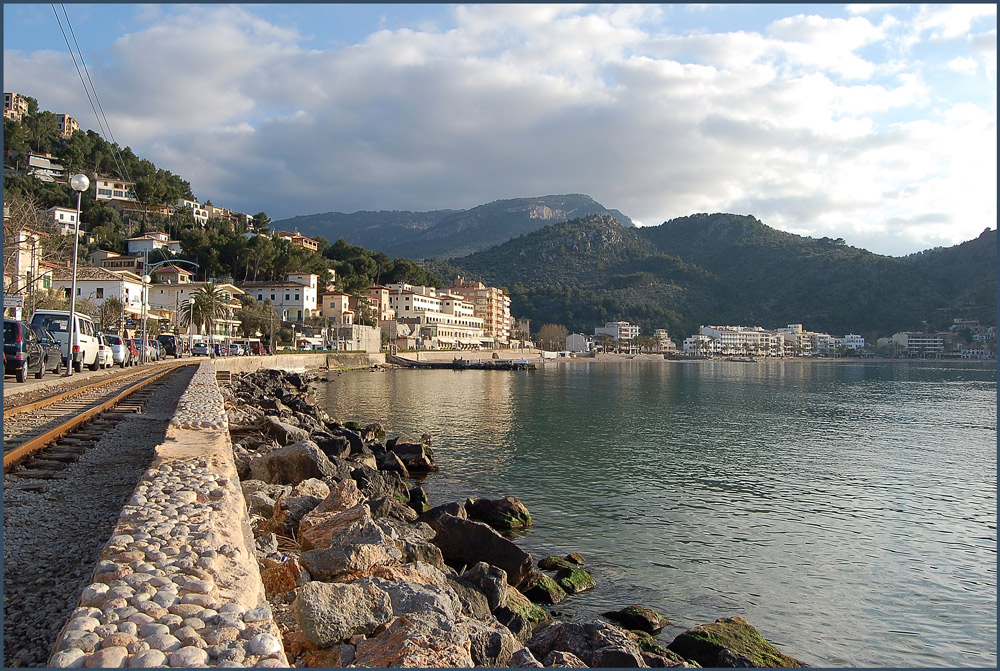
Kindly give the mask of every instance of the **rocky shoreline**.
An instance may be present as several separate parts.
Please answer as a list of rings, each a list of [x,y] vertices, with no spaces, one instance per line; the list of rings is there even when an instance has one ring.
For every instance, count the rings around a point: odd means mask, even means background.
[[[473,499],[430,507],[425,490],[413,481],[437,470],[428,435],[415,440],[402,436],[388,437],[380,424],[362,426],[330,417],[309,395],[309,385],[318,375],[265,370],[236,376],[222,385],[235,461],[248,511],[263,584],[289,663],[297,667],[595,667],[799,667],[805,664],[780,652],[741,617],[725,618],[688,630],[664,647],[653,636],[669,623],[652,610],[634,604],[602,615],[607,619],[579,623],[556,620],[541,606],[558,603],[578,592],[597,587],[579,554],[535,560],[512,540],[511,531],[531,527],[531,514],[517,498]]]

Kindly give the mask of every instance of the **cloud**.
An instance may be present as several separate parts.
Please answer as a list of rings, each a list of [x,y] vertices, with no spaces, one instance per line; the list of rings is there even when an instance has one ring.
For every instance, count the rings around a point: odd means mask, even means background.
[[[265,211],[274,219],[331,210],[460,208],[509,197],[580,192],[651,225],[695,212],[751,212],[768,224],[788,230],[870,241],[876,251],[915,252],[923,243],[968,240],[996,219],[995,108],[952,101],[925,76],[926,64],[901,54],[875,58],[903,36],[966,36],[940,65],[972,71],[971,59],[995,58],[996,34],[982,31],[983,14],[897,8],[851,9],[847,18],[800,14],[762,24],[762,30],[681,30],[674,26],[681,18],[661,6],[475,5],[453,7],[450,20],[376,31],[351,44],[311,49],[313,34],[262,20],[251,6],[150,6],[143,22],[92,61],[94,78],[119,143],[190,181],[197,197],[250,213]],[[5,53],[5,86],[37,97],[44,108],[74,113],[86,127],[97,128],[67,57],[55,52]],[[971,184],[984,198],[963,197]]]

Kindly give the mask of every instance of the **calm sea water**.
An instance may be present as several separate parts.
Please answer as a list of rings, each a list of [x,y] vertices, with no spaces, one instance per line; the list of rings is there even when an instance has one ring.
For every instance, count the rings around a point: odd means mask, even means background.
[[[536,524],[517,541],[535,557],[580,551],[598,582],[598,588],[556,606],[568,618],[587,618],[637,602],[658,609],[674,623],[660,637],[665,644],[686,628],[727,616],[743,615],[783,651],[815,666],[996,667],[997,367],[958,363],[814,362],[632,362],[566,363],[526,372],[396,370],[338,374],[316,392],[319,400],[340,420],[380,421],[391,435],[429,433],[440,471],[422,482],[434,505],[471,496],[518,496],[529,508]]]

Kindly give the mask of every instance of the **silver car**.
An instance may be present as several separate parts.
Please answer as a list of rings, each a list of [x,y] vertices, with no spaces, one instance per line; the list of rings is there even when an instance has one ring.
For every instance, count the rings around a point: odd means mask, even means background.
[[[113,364],[118,365],[123,368],[132,365],[131,354],[130,350],[122,337],[114,334],[103,334],[104,341],[111,348]]]

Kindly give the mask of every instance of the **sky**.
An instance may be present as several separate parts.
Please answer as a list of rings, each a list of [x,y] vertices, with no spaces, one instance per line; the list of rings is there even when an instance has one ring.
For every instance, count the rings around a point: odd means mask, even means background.
[[[70,114],[86,129],[101,130],[63,34],[79,47],[115,142],[188,181],[197,199],[251,214],[263,211],[274,220],[330,211],[463,209],[501,199],[581,192],[647,226],[699,212],[750,214],[772,227],[804,236],[840,238],[854,246],[896,256],[970,240],[997,223],[996,5],[646,4],[633,5],[449,4],[56,4],[3,4],[4,90],[35,97],[41,110]]]

